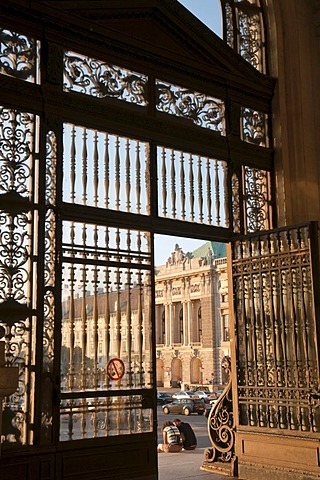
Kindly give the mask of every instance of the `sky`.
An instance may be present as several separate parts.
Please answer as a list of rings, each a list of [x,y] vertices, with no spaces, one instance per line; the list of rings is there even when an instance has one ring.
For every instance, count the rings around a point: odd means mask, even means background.
[[[163,235],[155,235],[155,265],[164,265],[175,248],[175,245],[178,244],[182,249],[184,253],[191,252],[195,250],[207,241],[202,240],[198,240],[187,238]]]
[[[221,37],[222,35],[222,28],[221,15],[220,0],[179,0],[180,3],[191,11],[195,15],[215,33]],[[203,240],[199,240],[168,236],[156,235],[155,238],[155,265],[162,265],[166,263],[166,261],[174,249],[176,242],[180,246],[185,253],[193,251],[205,243],[207,243]]]
[[[221,9],[220,4],[220,0],[178,0],[181,4],[187,8],[196,16],[207,26],[218,35],[221,37],[222,35]]]

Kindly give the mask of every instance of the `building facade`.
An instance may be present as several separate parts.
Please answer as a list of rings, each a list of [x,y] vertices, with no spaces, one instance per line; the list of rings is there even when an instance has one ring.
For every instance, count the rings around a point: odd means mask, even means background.
[[[225,255],[221,256],[225,251],[224,245],[213,242],[208,242],[191,254],[185,254],[177,243],[165,265],[156,267],[155,285],[156,309],[156,377],[158,386],[187,388],[191,384],[223,385],[226,381],[221,365],[223,359],[226,355],[230,355],[227,263]]]

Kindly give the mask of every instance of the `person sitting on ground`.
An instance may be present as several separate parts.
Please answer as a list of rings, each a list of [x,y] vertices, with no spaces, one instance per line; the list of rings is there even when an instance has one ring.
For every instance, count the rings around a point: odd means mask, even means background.
[[[182,451],[182,442],[179,430],[171,421],[167,421],[162,424],[161,430],[163,435],[163,443],[159,444],[157,449],[158,453],[164,452],[167,453],[177,453]]]
[[[174,425],[179,429],[183,444],[183,448],[186,450],[193,450],[195,449],[197,445],[197,441],[196,436],[190,424],[189,423],[181,422],[181,420],[177,418],[173,422]]]

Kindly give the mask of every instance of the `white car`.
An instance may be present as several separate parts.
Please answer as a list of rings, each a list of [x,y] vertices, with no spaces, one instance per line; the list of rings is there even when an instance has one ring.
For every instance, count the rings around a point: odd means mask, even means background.
[[[215,398],[211,400],[210,399],[210,404],[212,405],[216,403],[218,400],[220,396],[224,391],[225,390],[217,390],[215,393]]]
[[[193,391],[192,396],[198,396],[196,397],[201,398],[205,400],[208,399],[208,395],[207,392],[199,390],[198,390],[194,392]]]
[[[179,391],[172,395],[172,398],[177,399],[185,398],[189,399],[191,398],[189,394],[187,392],[183,391]]]

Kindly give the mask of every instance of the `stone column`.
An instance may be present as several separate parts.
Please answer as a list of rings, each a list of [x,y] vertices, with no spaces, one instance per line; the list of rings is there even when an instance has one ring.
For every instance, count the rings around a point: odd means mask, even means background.
[[[165,304],[165,346],[168,346],[170,343],[170,320],[169,315],[170,317],[170,311],[169,304]]]
[[[183,301],[183,343],[184,345],[188,345],[188,314],[187,305],[186,301]]]
[[[188,344],[191,345],[192,339],[192,333],[191,329],[192,319],[192,303],[190,300],[187,302],[188,318]]]

